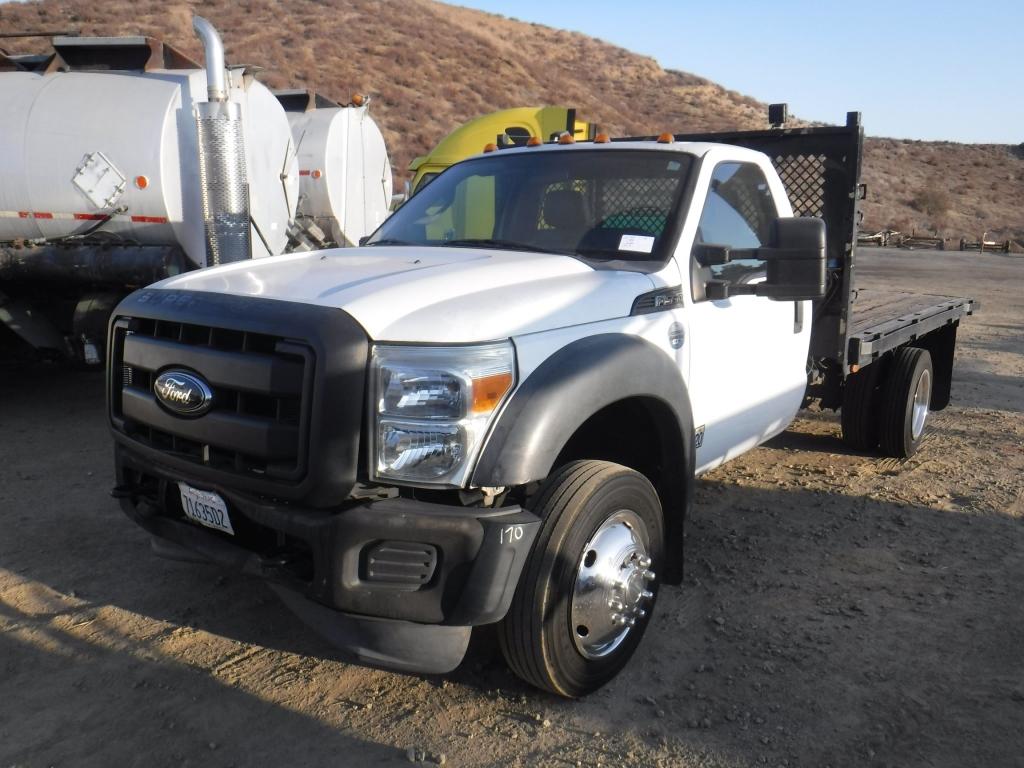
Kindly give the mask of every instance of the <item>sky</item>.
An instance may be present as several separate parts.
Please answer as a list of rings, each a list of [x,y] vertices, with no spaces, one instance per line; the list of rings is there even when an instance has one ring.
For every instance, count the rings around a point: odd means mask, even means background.
[[[926,1],[838,0],[640,0],[578,2],[574,0],[456,0],[456,4],[588,34],[639,53],[653,56],[662,66],[699,75],[764,102],[789,102],[791,114],[810,120],[842,124],[847,111],[860,111],[869,135],[917,139],[1021,144],[1024,140],[1024,0]]]

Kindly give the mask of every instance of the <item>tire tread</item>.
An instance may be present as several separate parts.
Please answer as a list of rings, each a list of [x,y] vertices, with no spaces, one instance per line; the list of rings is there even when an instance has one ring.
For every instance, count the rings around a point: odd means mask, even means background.
[[[531,506],[536,513],[544,513],[544,520],[521,575],[521,584],[534,584],[539,571],[543,569],[551,556],[549,545],[564,510],[572,503],[582,504],[587,496],[579,494],[586,486],[622,469],[617,465],[597,460],[582,460],[568,463],[546,482]],[[507,662],[515,674],[536,687],[563,695],[571,695],[557,686],[556,677],[549,668],[542,648],[538,647],[533,639],[542,636],[538,613],[533,610],[535,602],[543,597],[535,591],[530,600],[521,599],[517,592],[505,620],[498,624],[499,644]]]
[[[840,411],[842,440],[856,450],[873,451],[878,448],[880,438],[878,397],[879,381],[882,377],[881,367],[884,361],[879,360],[847,378],[844,386],[843,403]]]
[[[891,457],[903,459],[907,458],[915,452],[917,446],[907,445],[905,439],[905,427],[907,415],[908,400],[922,360],[930,367],[930,357],[925,349],[914,347],[903,347],[896,351],[883,388],[880,406],[880,447],[883,454]]]

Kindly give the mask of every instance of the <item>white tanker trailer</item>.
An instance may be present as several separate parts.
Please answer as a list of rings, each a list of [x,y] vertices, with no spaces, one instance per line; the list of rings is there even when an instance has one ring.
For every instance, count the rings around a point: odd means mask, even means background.
[[[369,214],[357,215],[351,195],[340,199],[301,193],[299,152],[290,121],[277,97],[243,68],[225,66],[221,38],[209,23],[197,16],[193,25],[204,46],[205,68],[170,46],[150,38],[53,38],[53,53],[42,56],[0,55],[0,320],[34,348],[91,364],[102,363],[108,313],[126,292],[179,272],[244,259],[272,256],[311,245],[303,220],[338,222],[327,238],[311,240],[316,246],[353,243],[383,220],[376,199],[365,199]],[[333,178],[332,188],[347,188],[346,174],[357,167],[345,135],[346,164],[338,165],[331,137],[308,145],[324,154],[316,167]],[[383,152],[386,176],[377,175],[390,197],[390,166]],[[380,151],[375,146],[371,162],[380,165]],[[348,237],[348,225],[357,227],[357,234]]]
[[[300,190],[296,223],[305,231],[322,233],[329,244],[354,245],[363,237],[372,234],[388,215],[393,197],[392,170],[383,134],[368,112],[369,97],[356,93],[345,107],[309,90],[281,90],[274,93],[286,111],[292,129],[299,166]]]

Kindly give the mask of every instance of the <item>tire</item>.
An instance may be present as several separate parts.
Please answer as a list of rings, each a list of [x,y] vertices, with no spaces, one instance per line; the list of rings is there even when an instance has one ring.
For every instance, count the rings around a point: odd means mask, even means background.
[[[934,379],[931,357],[928,351],[913,347],[905,347],[896,351],[883,388],[880,406],[880,445],[882,453],[888,456],[904,459],[913,455],[918,449],[923,439],[929,408]]]
[[[101,371],[105,370],[106,354],[106,337],[109,320],[111,315],[123,296],[115,293],[94,293],[84,295],[77,303],[74,311],[72,323],[73,347],[76,357],[75,361],[79,367],[90,370]]]
[[[507,615],[498,628],[500,648],[510,668],[528,684],[573,699],[592,692],[611,680],[628,662],[646,629],[657,595],[656,573],[663,563],[664,523],[660,500],[650,482],[638,472],[608,461],[574,461],[555,471],[529,506],[543,521]],[[619,579],[628,585],[612,594],[605,588]],[[642,543],[635,550],[621,546],[623,541]]]
[[[840,411],[842,440],[854,450],[874,452],[878,448],[880,439],[879,407],[880,393],[884,361],[878,360],[846,378],[843,393],[843,403]]]

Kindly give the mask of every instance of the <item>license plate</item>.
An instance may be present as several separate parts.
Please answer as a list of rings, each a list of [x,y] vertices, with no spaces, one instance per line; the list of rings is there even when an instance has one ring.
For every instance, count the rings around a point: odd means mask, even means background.
[[[230,519],[225,501],[216,493],[200,490],[183,483],[178,482],[182,507],[187,517],[204,526],[234,535],[234,531]]]

